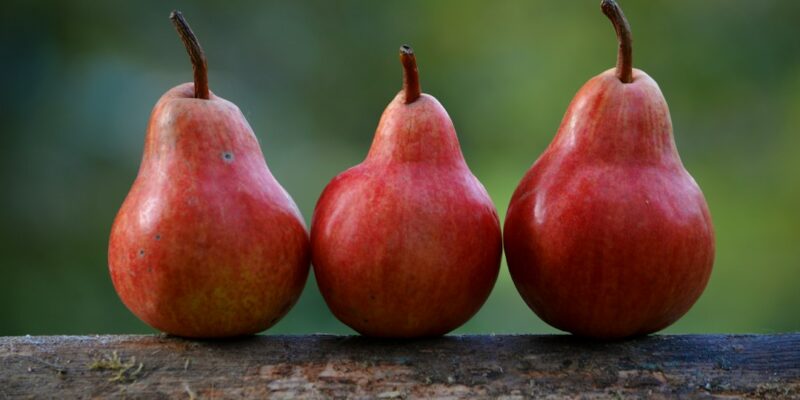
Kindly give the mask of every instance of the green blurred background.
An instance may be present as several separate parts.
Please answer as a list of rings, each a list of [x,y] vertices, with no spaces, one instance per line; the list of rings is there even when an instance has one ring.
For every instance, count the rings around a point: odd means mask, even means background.
[[[240,106],[260,139],[270,170],[293,196],[308,221],[322,188],[333,176],[364,159],[381,112],[401,86],[398,45],[409,42],[416,50],[423,90],[437,97],[453,117],[468,164],[493,197],[501,216],[519,179],[550,141],[571,98],[583,83],[615,63],[616,41],[612,27],[599,10],[599,0],[561,1],[418,1],[176,2],[18,1],[4,1],[0,25],[0,147],[0,184],[0,335],[150,332],[118,300],[107,273],[106,248],[111,223],[137,172],[150,108],[165,90],[192,79],[189,60],[167,17],[172,7],[183,10],[209,57],[211,89]],[[800,330],[800,94],[800,1],[669,0],[621,1],[634,30],[634,63],[658,81],[670,105],[678,147],[685,164],[706,193],[717,231],[717,258],[709,286],[695,307],[667,332],[775,332]],[[536,333],[553,332],[530,311],[517,294],[504,264],[497,284],[485,307],[457,333]],[[298,304],[270,333],[352,332],[329,313],[312,278]]]

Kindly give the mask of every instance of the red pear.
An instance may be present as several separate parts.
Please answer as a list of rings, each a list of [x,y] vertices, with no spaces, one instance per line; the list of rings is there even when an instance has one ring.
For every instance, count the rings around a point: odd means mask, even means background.
[[[435,98],[421,93],[414,54],[408,46],[402,46],[400,56],[404,69],[404,87],[383,113],[370,150],[364,162],[335,177],[324,190],[315,209],[311,228],[312,262],[319,287],[329,307],[338,319],[362,334],[379,337],[410,338],[442,335],[461,325],[477,312],[488,296],[497,277],[502,249],[498,217],[486,190],[470,171],[463,157],[453,124],[445,110]]]
[[[257,333],[275,324],[295,303],[304,287],[310,263],[310,250],[307,232],[295,203],[270,173],[254,133],[239,109],[228,101],[214,95],[208,89],[205,57],[196,39],[179,12],[173,12],[171,17],[190,54],[194,66],[195,80],[168,90],[156,104],[149,122],[141,166],[137,177],[114,222],[109,243],[109,268],[114,285],[123,302],[135,315],[154,328],[174,335],[199,338],[229,337]]]
[[[630,28],[621,10],[613,0],[604,0],[601,9],[614,23],[620,43],[617,67],[597,76],[584,85],[573,100],[553,141],[523,178],[511,200],[504,227],[506,256],[510,272],[518,290],[528,305],[546,322],[559,329],[583,336],[608,339],[643,335],[663,329],[685,314],[703,292],[709,278],[714,258],[714,235],[710,214],[701,190],[683,166],[675,146],[670,115],[666,102],[656,82],[643,72],[632,68]]]

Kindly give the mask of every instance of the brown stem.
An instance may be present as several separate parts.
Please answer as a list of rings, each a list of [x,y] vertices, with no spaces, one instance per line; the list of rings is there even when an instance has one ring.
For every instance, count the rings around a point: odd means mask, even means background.
[[[194,74],[194,88],[195,92],[194,97],[201,99],[209,99],[207,64],[205,54],[196,37],[180,11],[175,10],[170,13],[170,18],[174,25],[190,57],[192,63]]]
[[[405,103],[408,104],[412,103],[420,97],[421,91],[417,66],[413,49],[407,45],[400,46],[400,60],[404,68],[403,75],[403,90],[405,94]]]
[[[617,77],[624,83],[629,83],[633,82],[632,63],[632,39],[630,26],[622,10],[615,0],[603,0],[601,4],[601,8],[604,14],[610,19],[614,26],[618,39],[619,44],[618,55],[616,70]]]

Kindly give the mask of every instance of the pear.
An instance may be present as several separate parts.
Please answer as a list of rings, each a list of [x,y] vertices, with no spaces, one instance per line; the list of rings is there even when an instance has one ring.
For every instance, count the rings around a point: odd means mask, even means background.
[[[443,335],[461,325],[477,312],[489,295],[497,277],[502,249],[500,228],[496,211],[485,189],[469,169],[463,157],[453,124],[445,110],[435,98],[421,93],[415,57],[411,47],[403,46],[399,52],[404,71],[403,88],[384,111],[366,159],[360,164],[335,177],[324,190],[314,211],[311,230],[312,262],[319,287],[330,309],[338,319],[363,335],[378,337],[407,338]]]
[[[166,92],[155,106],[148,125],[142,161],[138,175],[113,224],[108,252],[110,273],[115,289],[126,306],[143,321],[156,329],[173,335],[196,338],[217,338],[253,334],[272,326],[294,305],[304,286],[310,265],[310,249],[307,231],[299,211],[292,199],[270,173],[253,131],[237,106],[209,92],[205,56],[193,33],[179,11],[170,16],[191,57],[194,69],[194,83],[185,83]]]
[[[700,188],[683,166],[674,142],[671,119],[667,104],[656,82],[643,72],[633,68],[630,28],[621,9],[613,0],[603,0],[601,9],[613,22],[619,42],[617,67],[596,76],[583,86],[572,101],[553,141],[525,175],[512,197],[504,226],[505,250],[510,273],[519,292],[531,309],[550,325],[577,335],[601,339],[613,339],[647,334],[667,327],[687,312],[703,292],[711,273],[715,249],[712,222],[706,202]]]

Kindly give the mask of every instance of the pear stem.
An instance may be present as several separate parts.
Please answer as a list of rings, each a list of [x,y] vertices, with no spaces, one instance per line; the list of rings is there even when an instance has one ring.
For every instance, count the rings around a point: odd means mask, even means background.
[[[180,11],[175,10],[170,13],[170,19],[174,25],[188,53],[192,63],[194,75],[194,97],[201,99],[209,99],[209,94],[207,64],[205,54],[196,37]]]
[[[409,104],[415,101],[420,97],[421,91],[417,66],[413,49],[407,45],[400,46],[400,60],[403,66],[403,91],[405,95],[405,104]]]
[[[618,39],[619,44],[616,71],[617,77],[624,83],[629,83],[633,82],[632,61],[632,45],[631,28],[622,10],[615,0],[603,0],[601,4],[601,8],[604,14],[610,19],[614,26]]]

